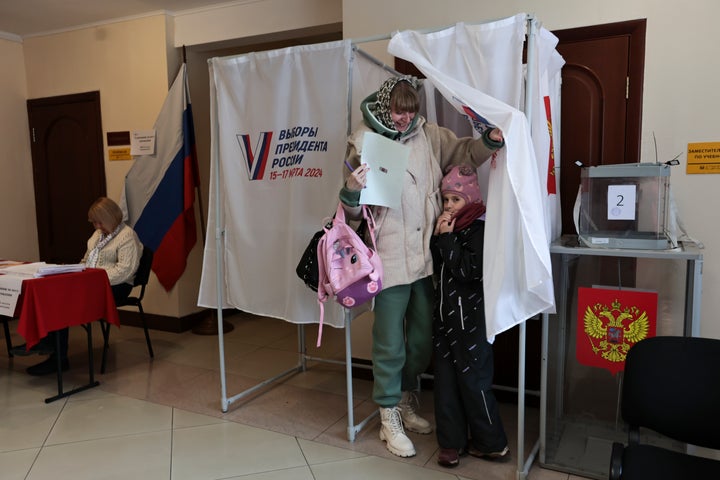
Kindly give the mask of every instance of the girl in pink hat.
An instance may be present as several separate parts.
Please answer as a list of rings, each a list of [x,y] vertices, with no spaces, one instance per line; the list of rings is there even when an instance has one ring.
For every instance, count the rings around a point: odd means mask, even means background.
[[[454,166],[441,181],[443,213],[438,217],[431,245],[437,279],[435,316],[433,325],[434,365],[434,403],[437,439],[440,447],[438,463],[446,468],[459,465],[459,457],[466,453],[480,458],[495,459],[506,457],[508,452],[507,439],[492,388],[493,378],[493,350],[486,337],[483,286],[483,255],[485,206],[482,201],[475,168],[468,165]]]

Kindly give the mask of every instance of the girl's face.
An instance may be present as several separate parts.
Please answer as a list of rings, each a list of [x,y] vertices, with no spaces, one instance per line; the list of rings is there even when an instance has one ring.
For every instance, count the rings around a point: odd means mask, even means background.
[[[443,201],[443,207],[444,211],[449,213],[454,216],[460,210],[464,207],[466,203],[465,199],[453,193],[446,193],[442,195]]]
[[[408,128],[412,122],[416,114],[415,112],[408,112],[410,111],[400,112],[396,111],[394,107],[391,110],[391,119],[395,128],[399,132],[405,132]]]

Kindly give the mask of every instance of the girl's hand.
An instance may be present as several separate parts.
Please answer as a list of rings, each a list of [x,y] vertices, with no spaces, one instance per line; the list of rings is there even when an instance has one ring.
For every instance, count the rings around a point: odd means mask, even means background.
[[[346,180],[346,188],[351,191],[360,191],[366,186],[367,180],[367,173],[369,170],[368,164],[362,164],[350,174]]]
[[[444,212],[437,218],[436,226],[434,232],[435,235],[438,235],[442,233],[449,233],[454,231],[455,220],[449,212]]]

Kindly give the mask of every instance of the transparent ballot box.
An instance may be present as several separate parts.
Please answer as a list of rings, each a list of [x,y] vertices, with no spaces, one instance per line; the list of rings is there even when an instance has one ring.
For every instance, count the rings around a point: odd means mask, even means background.
[[[581,193],[578,226],[579,240],[587,246],[601,248],[649,249],[654,250],[671,248],[666,226],[668,205],[670,166],[665,164],[647,163],[634,163],[630,164],[606,165],[583,168],[581,172]]]

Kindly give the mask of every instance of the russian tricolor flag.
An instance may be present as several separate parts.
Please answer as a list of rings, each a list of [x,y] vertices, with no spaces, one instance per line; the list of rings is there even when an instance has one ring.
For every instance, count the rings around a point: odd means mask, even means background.
[[[154,254],[152,269],[167,292],[171,289],[185,270],[187,256],[197,240],[194,212],[195,190],[199,180],[193,120],[185,66],[184,62],[170,89],[154,126],[156,134],[155,154],[139,156],[126,176],[125,185],[120,205],[127,216],[127,223],[135,230],[143,244],[153,250]]]

